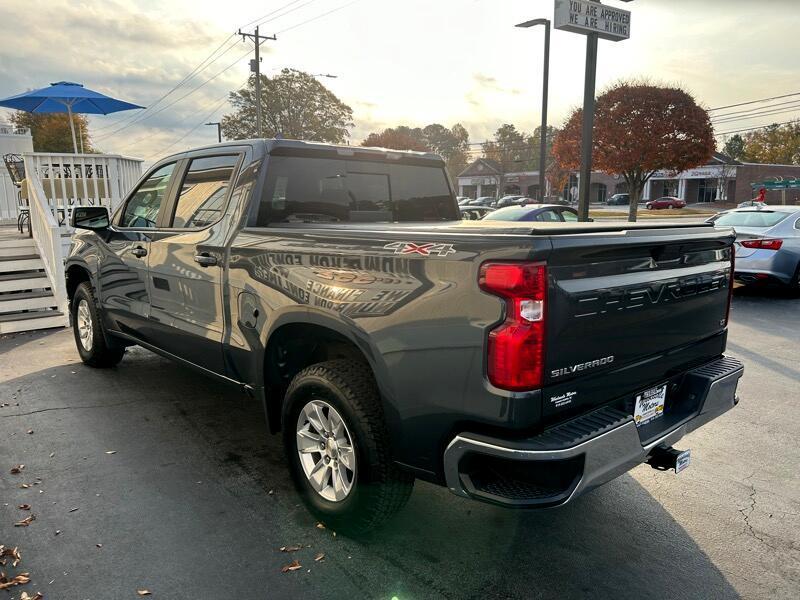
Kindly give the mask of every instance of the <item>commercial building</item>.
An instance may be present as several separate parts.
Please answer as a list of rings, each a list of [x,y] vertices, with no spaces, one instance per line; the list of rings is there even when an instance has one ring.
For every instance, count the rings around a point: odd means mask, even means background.
[[[646,201],[664,196],[675,196],[689,203],[739,203],[753,198],[752,184],[775,178],[791,179],[800,178],[800,166],[741,162],[716,152],[708,164],[681,172],[660,171],[655,173],[645,185],[642,198]],[[479,158],[469,165],[457,178],[458,195],[472,197],[519,194],[537,198],[539,186],[539,171],[530,171],[503,173],[499,162],[486,158]],[[622,177],[593,171],[590,189],[590,202],[603,202],[613,194],[628,192],[627,184]],[[556,191],[548,189],[546,195],[577,198],[580,177],[577,172],[571,174],[563,190]],[[780,190],[768,190],[766,201],[770,204],[779,204],[784,200]],[[785,201],[791,204],[800,203],[800,191],[790,190]]]

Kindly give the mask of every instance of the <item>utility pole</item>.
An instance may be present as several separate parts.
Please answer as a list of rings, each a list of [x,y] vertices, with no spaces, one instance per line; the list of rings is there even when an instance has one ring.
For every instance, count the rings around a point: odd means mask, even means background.
[[[257,138],[263,137],[262,126],[261,88],[260,73],[260,46],[264,41],[271,40],[277,40],[276,36],[263,36],[259,35],[259,28],[257,25],[253,34],[243,33],[240,28],[238,34],[242,36],[243,40],[249,39],[254,42],[255,50],[255,59],[250,61],[251,72],[255,73],[256,108],[257,130]]]

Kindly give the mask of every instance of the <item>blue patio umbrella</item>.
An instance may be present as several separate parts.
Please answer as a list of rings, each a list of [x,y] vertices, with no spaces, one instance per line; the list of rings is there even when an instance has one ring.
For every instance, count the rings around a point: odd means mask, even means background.
[[[86,88],[81,84],[63,81],[52,84],[48,87],[30,91],[0,100],[0,106],[35,113],[68,113],[74,150],[77,155],[78,151],[72,114],[107,114],[127,110],[145,108],[138,105],[116,99]]]

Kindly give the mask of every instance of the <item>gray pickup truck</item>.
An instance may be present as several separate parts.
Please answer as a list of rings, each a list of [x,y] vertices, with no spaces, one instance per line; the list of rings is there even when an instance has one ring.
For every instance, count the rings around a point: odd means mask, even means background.
[[[685,468],[690,455],[671,447],[687,433],[734,407],[742,364],[724,355],[732,284],[733,231],[706,225],[647,223],[523,223],[462,220],[442,160],[436,155],[279,140],[254,140],[217,145],[171,156],[151,167],[113,216],[98,206],[74,209],[71,222],[77,230],[67,262],[67,282],[77,349],[84,363],[98,368],[118,365],[128,345],[137,344],[229,383],[263,403],[269,431],[283,434],[288,464],[298,490],[313,513],[333,527],[359,532],[373,527],[405,505],[416,478],[446,486],[457,495],[506,506],[536,508],[558,506],[646,461],[660,470]]]

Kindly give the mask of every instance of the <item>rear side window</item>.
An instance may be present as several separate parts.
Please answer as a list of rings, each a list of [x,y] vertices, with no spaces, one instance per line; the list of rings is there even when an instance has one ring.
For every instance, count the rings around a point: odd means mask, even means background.
[[[569,222],[577,222],[578,220],[578,215],[568,210],[562,210],[561,215],[564,221]]]
[[[776,212],[764,210],[754,210],[750,211],[730,212],[723,215],[715,221],[715,225],[724,226],[734,226],[760,228],[768,228],[776,225],[789,216],[789,213],[783,212]]]
[[[219,220],[225,207],[224,203],[227,193],[238,159],[238,155],[219,156],[195,158],[191,160],[182,184],[171,226],[175,228],[202,228]]]
[[[127,203],[119,223],[119,227],[140,228],[155,228],[158,214],[173,174],[175,163],[170,163],[159,168],[150,175],[139,187]]]
[[[267,179],[256,225],[261,226],[277,223],[308,222],[397,222],[459,220],[460,216],[443,168],[436,166],[424,166],[360,160],[274,156],[269,159]]]

